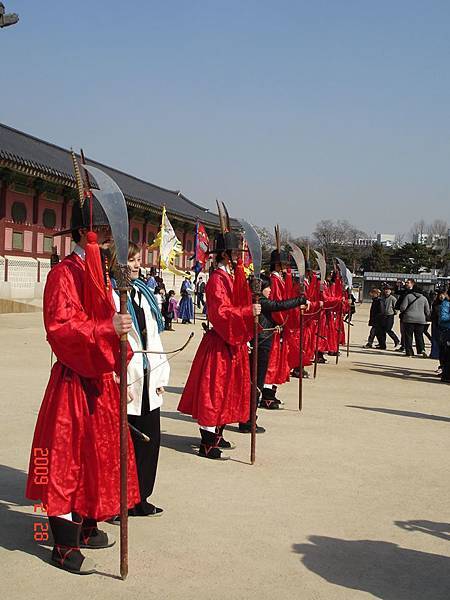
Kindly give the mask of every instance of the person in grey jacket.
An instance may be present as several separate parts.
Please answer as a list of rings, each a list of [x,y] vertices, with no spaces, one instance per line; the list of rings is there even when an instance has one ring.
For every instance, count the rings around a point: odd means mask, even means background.
[[[404,325],[405,343],[405,348],[406,356],[413,356],[413,334],[415,339],[417,354],[427,358],[425,350],[423,335],[427,321],[429,320],[431,313],[428,301],[425,296],[418,292],[412,287],[411,291],[404,296],[400,309],[401,317]]]
[[[384,338],[384,347],[386,347],[386,334],[394,341],[394,345],[395,349],[399,345],[400,341],[394,330],[393,332],[394,319],[396,312],[395,307],[397,299],[392,293],[392,288],[386,284],[383,289],[383,294],[381,298],[381,321]]]

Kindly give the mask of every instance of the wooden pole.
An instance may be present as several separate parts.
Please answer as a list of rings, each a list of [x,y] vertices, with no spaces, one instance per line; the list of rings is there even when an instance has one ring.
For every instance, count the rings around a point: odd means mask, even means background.
[[[299,333],[300,337],[299,344],[299,397],[299,401],[298,408],[300,412],[302,410],[303,394],[303,366],[304,362],[303,357],[303,344],[304,322],[304,315],[305,305],[300,305],[300,316]]]
[[[315,350],[314,369],[313,374],[314,380],[317,376],[318,359],[319,347],[320,331],[321,323],[322,309],[320,309],[319,312],[317,322],[317,328],[316,337]]]
[[[254,323],[253,349],[252,358],[252,375],[251,398],[250,414],[251,422],[251,442],[250,461],[252,465],[255,463],[256,457],[256,425],[257,399],[258,363],[258,344],[259,322],[258,316],[254,316]],[[253,304],[258,303],[261,293],[261,281],[257,278],[253,278],[252,285],[253,288],[252,299]]]
[[[349,309],[348,315],[347,328],[347,349],[346,356],[349,357],[350,349],[350,337],[351,325],[350,320],[351,314]]]
[[[337,314],[337,335],[336,356],[336,365],[338,364],[339,360],[340,342],[340,338],[342,322],[342,300]]]
[[[127,407],[127,353],[128,349],[127,334],[123,334],[120,338],[120,573],[122,580],[125,580],[128,574],[128,484],[127,478],[128,474],[128,430]],[[120,298],[120,314],[127,314],[127,287],[119,288]]]

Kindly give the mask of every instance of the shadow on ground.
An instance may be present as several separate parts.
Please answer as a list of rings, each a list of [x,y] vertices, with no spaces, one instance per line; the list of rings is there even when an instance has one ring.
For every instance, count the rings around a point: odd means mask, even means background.
[[[450,596],[450,557],[422,552],[401,547],[393,543],[374,540],[346,540],[322,536],[309,536],[309,543],[293,545],[293,551],[302,555],[302,562],[306,568],[320,576],[330,583],[354,590],[365,591],[382,600],[448,600]]]
[[[25,472],[0,464],[0,546],[10,551],[19,551],[36,556],[47,562],[50,560],[50,550],[34,540],[34,523],[47,523],[46,514],[39,511],[34,513],[29,512],[25,513],[14,509],[18,507],[28,506],[31,512],[32,506],[39,503],[29,500],[24,497],[27,476]]]
[[[410,520],[408,521],[395,521],[394,523],[399,527],[408,531],[425,533],[441,539],[450,541],[450,523],[443,523],[424,520]]]
[[[161,446],[174,450],[178,452],[190,454],[195,454],[198,449],[200,441],[200,437],[195,437],[185,436],[170,434],[162,430],[161,435]]]
[[[394,415],[429,420],[441,421],[446,422],[450,422],[450,417],[429,414],[411,411],[407,411],[395,409],[391,409],[378,407],[369,407],[354,405],[346,405],[346,407],[369,411],[377,412]]]
[[[354,368],[349,370],[367,375],[374,375],[392,378],[406,379],[410,381],[414,381],[438,384],[442,385],[441,381],[432,372],[422,373],[415,373],[407,369],[380,367],[378,370],[365,368]]]

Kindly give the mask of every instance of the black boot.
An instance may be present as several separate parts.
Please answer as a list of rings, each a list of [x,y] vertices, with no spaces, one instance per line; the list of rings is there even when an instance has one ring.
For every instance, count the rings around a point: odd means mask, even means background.
[[[204,429],[200,429],[201,438],[201,442],[199,450],[199,456],[215,460],[226,460],[230,457],[222,457],[222,453],[220,449],[217,445],[218,437],[215,432],[211,432]]]
[[[273,389],[264,387],[262,391],[262,396],[259,405],[262,408],[272,410],[279,409],[280,405],[280,401],[275,397],[275,392]]]
[[[251,420],[248,421],[244,423],[239,423],[239,432],[242,433],[251,433]],[[256,433],[263,433],[266,431],[265,428],[260,426],[256,425]]]
[[[225,428],[224,424],[223,426],[217,426],[216,429],[216,443],[217,447],[223,450],[231,450],[236,448],[235,444],[224,439],[223,434],[223,432]]]
[[[93,573],[95,569],[95,565],[92,559],[84,557],[80,551],[79,544],[82,521],[77,522],[58,517],[49,517],[49,522],[54,539],[54,546],[51,559],[53,563],[60,568],[73,573],[80,574],[89,574]]]
[[[115,544],[115,538],[110,534],[98,529],[97,525],[97,521],[93,519],[85,518],[82,524],[80,536],[80,548],[100,549],[110,547]]]

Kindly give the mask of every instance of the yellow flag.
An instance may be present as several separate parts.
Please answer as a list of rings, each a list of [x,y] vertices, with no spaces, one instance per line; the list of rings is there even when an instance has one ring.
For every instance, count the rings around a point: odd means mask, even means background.
[[[159,250],[161,268],[164,270],[168,270],[173,273],[184,276],[185,272],[181,271],[175,266],[174,262],[177,255],[183,254],[183,250],[181,242],[179,241],[171,224],[167,216],[165,206],[163,207],[161,227],[153,243],[149,248],[149,250]]]

